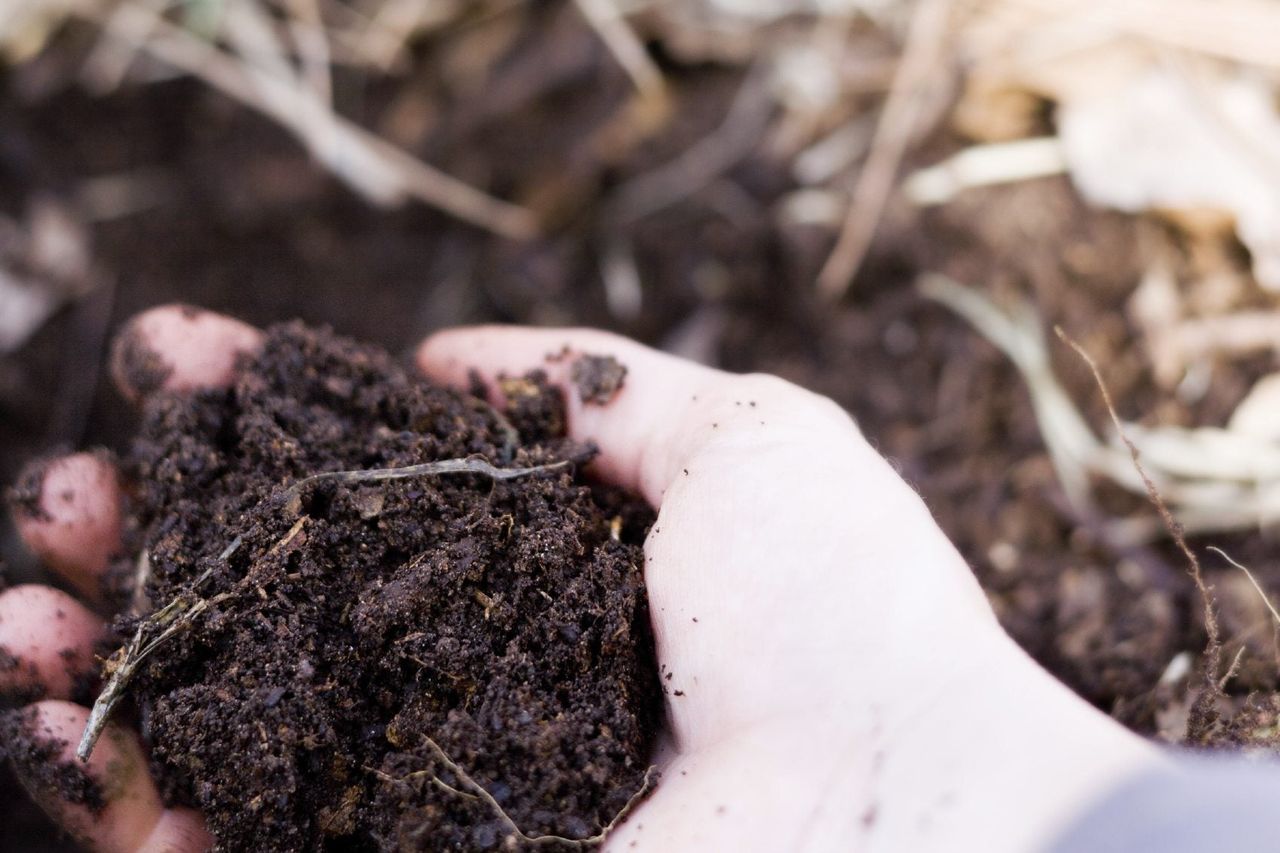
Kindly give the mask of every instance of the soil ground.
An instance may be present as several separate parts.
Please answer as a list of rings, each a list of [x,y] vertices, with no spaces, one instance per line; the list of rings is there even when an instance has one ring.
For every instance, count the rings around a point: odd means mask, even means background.
[[[527,836],[584,839],[598,834],[644,787],[662,699],[643,585],[641,544],[654,515],[641,502],[576,483],[575,471],[594,451],[564,438],[561,397],[538,371],[520,381],[525,391],[503,416],[478,399],[428,384],[379,350],[293,323],[274,327],[231,391],[158,397],[149,402],[124,470],[134,484],[131,549],[149,554],[145,617],[173,601],[210,602],[191,627],[153,653],[128,687],[151,739],[161,783],[170,796],[201,809],[222,850],[494,849],[517,828]],[[434,474],[404,469],[443,462],[473,464],[469,472]],[[529,472],[510,479],[492,479],[474,460]],[[398,470],[405,477],[379,481],[352,479],[368,469]],[[133,636],[138,618],[120,620],[121,637]],[[477,785],[490,793],[503,812],[476,798]],[[125,558],[119,574],[131,580],[135,561]],[[607,359],[583,356],[576,362],[595,366]]]
[[[1195,253],[1161,225],[1085,208],[1065,179],[1049,178],[972,192],[926,213],[890,206],[860,277],[837,307],[815,298],[812,281],[832,242],[827,228],[778,225],[773,205],[795,184],[786,165],[757,150],[715,182],[634,223],[607,225],[599,215],[611,190],[678,154],[719,124],[742,76],[714,65],[668,67],[676,97],[675,118],[663,132],[610,158],[591,145],[628,85],[587,30],[549,15],[514,45],[481,100],[436,93],[449,118],[418,134],[391,92],[360,91],[361,114],[370,126],[401,129],[401,141],[430,160],[512,197],[581,211],[543,239],[524,245],[503,241],[424,209],[375,211],[327,176],[278,128],[190,81],[169,81],[93,99],[73,88],[28,103],[17,79],[0,88],[0,196],[13,214],[37,192],[67,194],[86,178],[146,168],[161,177],[162,203],[94,226],[94,255],[112,284],[54,319],[22,351],[0,363],[0,473],[10,482],[25,458],[56,445],[124,445],[136,419],[106,383],[100,341],[134,311],[174,299],[228,312],[262,325],[295,315],[402,353],[433,328],[479,321],[600,325],[726,368],[775,372],[837,399],[922,495],[975,569],[1004,625],[1034,656],[1081,695],[1141,733],[1180,741],[1193,691],[1186,679],[1163,685],[1160,676],[1179,652],[1199,653],[1205,643],[1198,602],[1180,557],[1167,544],[1117,549],[1067,506],[1044,448],[1026,390],[1009,361],[960,320],[917,295],[912,285],[919,272],[940,271],[999,296],[1029,296],[1047,324],[1060,323],[1098,358],[1124,417],[1149,423],[1220,423],[1257,377],[1277,368],[1270,356],[1216,364],[1206,393],[1188,404],[1157,386],[1125,305],[1152,253],[1194,265]],[[1279,685],[1271,632],[1261,603],[1239,575],[1210,566],[1230,655],[1243,646],[1242,666],[1226,688],[1236,706],[1253,693],[1265,704]],[[643,287],[639,311],[611,310],[599,269],[619,232],[633,248]],[[1061,347],[1053,352],[1060,378],[1097,427],[1106,421],[1092,379]],[[1272,590],[1280,584],[1263,536],[1214,537]],[[912,156],[931,163],[960,144],[942,129]],[[1246,714],[1221,739],[1246,745],[1266,739]],[[4,551],[16,578],[35,576],[7,531]],[[1109,508],[1138,511],[1139,502],[1115,494]],[[425,47],[423,75],[430,79],[434,51]]]

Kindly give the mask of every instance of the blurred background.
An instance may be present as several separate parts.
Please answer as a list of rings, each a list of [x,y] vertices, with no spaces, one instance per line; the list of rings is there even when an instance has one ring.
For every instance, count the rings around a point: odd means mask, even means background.
[[[26,460],[62,447],[126,446],[133,418],[104,375],[107,342],[127,317],[158,302],[191,302],[262,324],[297,317],[404,352],[433,328],[476,322],[598,325],[724,369],[774,372],[840,401],[925,499],[975,569],[1004,625],[1032,654],[1079,693],[1135,730],[1164,740],[1270,751],[1280,736],[1279,564],[1273,531],[1280,512],[1280,9],[1274,0],[266,0],[0,0],[0,479],[10,484]],[[1148,472],[1201,553],[1223,635],[1220,655],[1207,661],[1201,601],[1122,444],[1087,365],[1051,331],[1058,325],[1095,359]],[[0,848],[68,850],[0,774]],[[9,584],[44,579],[5,525],[0,536]],[[1221,673],[1222,690],[1206,692],[1205,671]],[[1187,726],[1198,698],[1208,721]],[[1252,574],[1205,549],[1216,544]]]

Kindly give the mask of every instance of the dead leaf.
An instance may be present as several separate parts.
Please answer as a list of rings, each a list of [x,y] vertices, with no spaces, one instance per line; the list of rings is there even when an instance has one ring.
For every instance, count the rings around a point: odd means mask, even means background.
[[[1280,290],[1280,158],[1280,122],[1273,89],[1260,78],[1243,71],[1198,74],[1194,77],[1179,68],[1154,66],[1130,77],[1113,80],[1109,90],[1074,100],[1069,95],[1059,104],[1058,124],[1063,153],[1075,185],[1088,201],[1130,212],[1164,209],[1226,211],[1234,217],[1239,238],[1252,251],[1254,276],[1267,289]]]

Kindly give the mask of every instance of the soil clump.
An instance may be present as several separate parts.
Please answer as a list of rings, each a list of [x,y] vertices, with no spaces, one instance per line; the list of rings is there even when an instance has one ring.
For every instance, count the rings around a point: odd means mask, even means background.
[[[322,849],[519,850],[545,835],[577,842],[594,838],[648,786],[649,758],[662,707],[642,575],[641,542],[653,515],[635,499],[582,481],[579,470],[595,451],[563,437],[563,401],[541,374],[524,377],[514,410],[504,415],[476,397],[430,384],[375,348],[293,322],[271,328],[261,355],[246,360],[234,388],[150,399],[125,467],[133,486],[129,553],[140,553],[150,616],[117,619],[122,639],[181,623],[141,664],[128,687],[167,797],[202,809],[221,849],[317,850]]]

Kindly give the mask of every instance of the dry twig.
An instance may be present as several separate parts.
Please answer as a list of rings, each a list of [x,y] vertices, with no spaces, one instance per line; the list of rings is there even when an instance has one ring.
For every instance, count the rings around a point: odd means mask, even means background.
[[[817,284],[821,295],[832,300],[839,299],[847,290],[864,259],[895,181],[899,165],[918,124],[925,99],[924,93],[936,76],[936,66],[947,36],[952,0],[918,0],[908,31],[905,47],[872,142],[872,147],[854,188],[847,216],[835,246],[819,274]]]
[[[179,596],[141,623],[129,643],[113,656],[107,667],[111,674],[103,690],[95,702],[76,750],[76,757],[83,762],[88,760],[113,710],[124,696],[127,686],[139,667],[158,647],[192,622],[209,607],[220,603],[234,593],[226,592],[208,599],[191,599]],[[163,628],[154,638],[147,640],[152,628]]]
[[[642,96],[658,98],[665,94],[665,82],[661,72],[641,41],[625,20],[615,0],[574,0],[581,12],[629,76]]]
[[[479,474],[495,480],[507,480],[528,476],[532,474],[561,470],[572,464],[568,460],[550,464],[515,468],[498,468],[481,457],[471,457],[464,459],[451,459],[394,468],[349,470],[319,473],[295,482],[284,494],[291,497],[301,492],[304,488],[317,482],[332,481],[346,484],[401,479],[423,476],[433,476],[453,474]]]
[[[431,166],[335,112],[318,94],[316,81],[304,81],[271,43],[275,37],[248,14],[229,16],[233,39],[244,50],[249,43],[258,46],[251,53],[255,62],[248,62],[207,42],[164,18],[158,11],[133,0],[126,0],[113,15],[113,26],[104,29],[102,34],[180,71],[199,78],[212,87],[271,118],[292,131],[333,174],[378,203],[390,204],[412,197],[464,220],[513,239],[531,239],[539,229],[535,218],[527,209],[495,198]],[[82,3],[76,11],[88,20],[96,20],[96,7]],[[319,47],[309,41],[313,53]]]
[[[1209,638],[1205,651],[1207,679],[1213,684],[1218,685],[1219,659],[1221,645],[1219,626],[1214,612],[1212,591],[1206,584],[1198,557],[1187,543],[1182,525],[1175,518],[1141,463],[1139,450],[1126,433],[1108,389],[1096,363],[1086,350],[1060,327],[1055,327],[1055,332],[1062,341],[1071,347],[1090,369],[1101,394],[1106,408],[1120,439],[1128,449],[1133,466],[1144,484],[1149,499],[1157,511],[1171,538],[1188,561],[1189,572],[1202,601],[1206,634]]]
[[[1280,613],[1272,603],[1269,597],[1248,568],[1238,562],[1221,549],[1215,546],[1208,546],[1208,550],[1215,552],[1225,559],[1232,566],[1242,571],[1261,599],[1273,618],[1277,626],[1280,627]]]

